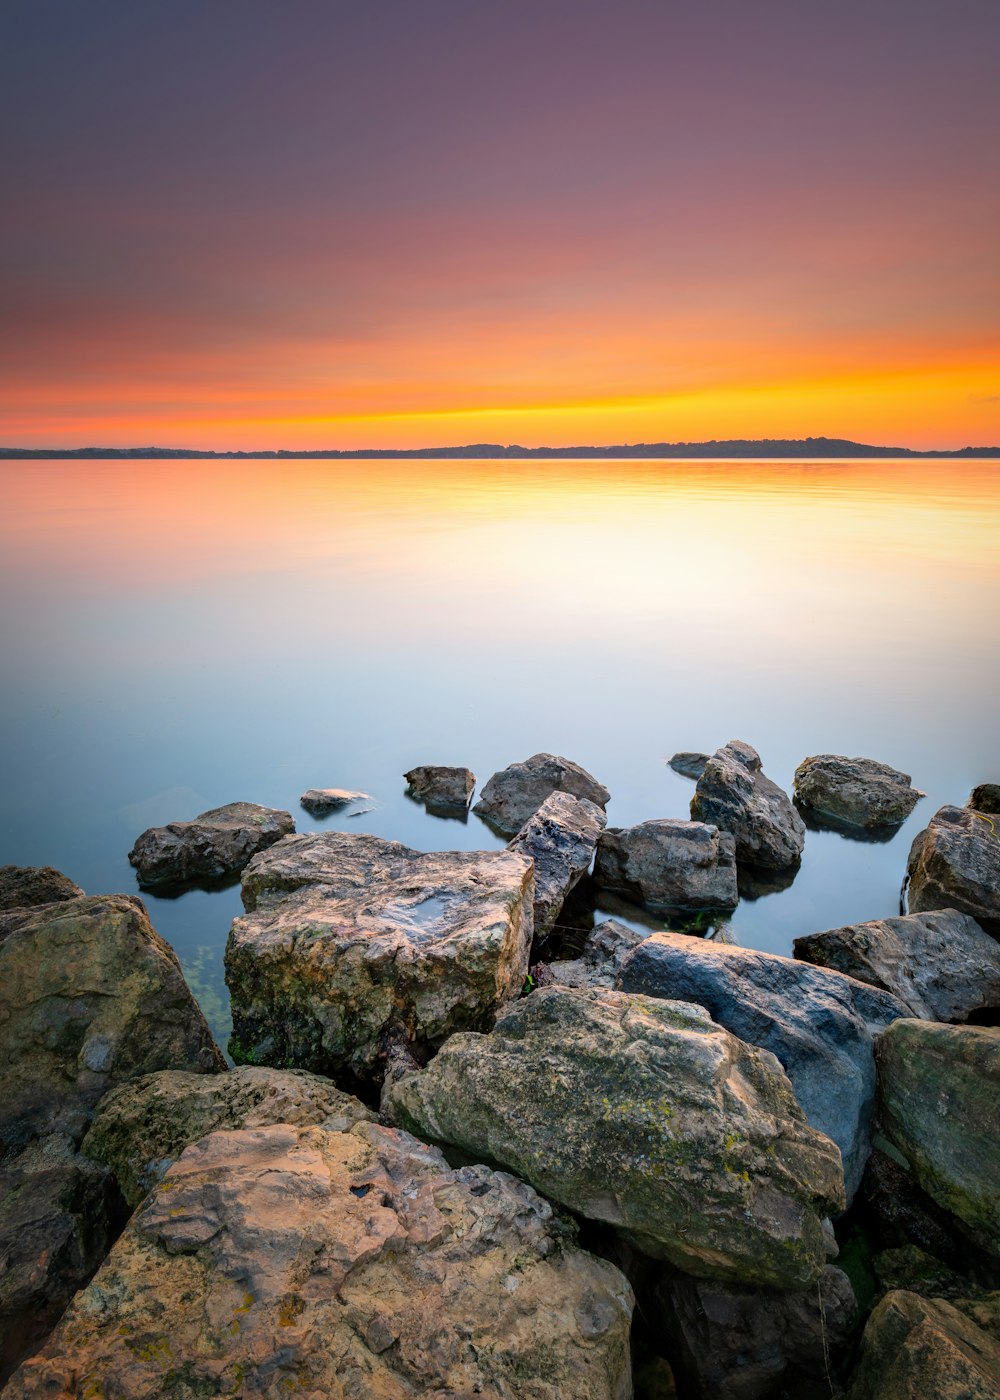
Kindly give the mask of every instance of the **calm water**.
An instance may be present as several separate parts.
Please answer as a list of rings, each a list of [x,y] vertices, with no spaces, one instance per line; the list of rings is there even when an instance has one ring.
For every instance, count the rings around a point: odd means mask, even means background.
[[[136,889],[126,853],[141,829],[241,798],[292,809],[300,831],[318,828],[296,801],[306,786],[360,787],[377,798],[376,811],[322,825],[377,833],[424,849],[498,847],[485,825],[433,818],[403,795],[402,772],[421,761],[470,765],[483,782],[493,770],[544,748],[578,760],[612,789],[612,823],[685,815],[693,787],[664,764],[675,749],[712,749],[733,736],[755,744],[770,775],[787,787],[802,757],[824,751],[871,756],[903,768],[928,795],[898,836],[881,846],[810,830],[802,866],[790,888],[741,903],[725,935],[751,946],[787,953],[795,935],[895,912],[910,839],[940,803],[963,800],[974,781],[1000,780],[1000,463],[252,462],[0,463],[0,639],[2,643],[0,863],[55,864],[92,892]],[[156,926],[175,946],[220,1038],[227,1022],[221,957],[239,889],[147,900]]]

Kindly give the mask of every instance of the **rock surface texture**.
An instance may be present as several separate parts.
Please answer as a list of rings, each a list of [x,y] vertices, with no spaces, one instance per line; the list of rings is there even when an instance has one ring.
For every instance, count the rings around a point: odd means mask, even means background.
[[[507,835],[515,835],[553,792],[565,792],[592,802],[603,809],[610,799],[610,792],[584,769],[570,760],[546,753],[540,753],[496,773],[488,780],[473,810],[499,831]]]
[[[193,820],[147,829],[136,841],[127,858],[137,871],[140,882],[149,886],[221,877],[242,870],[253,856],[295,830],[290,813],[245,802],[237,802],[201,814]]]
[[[612,919],[597,925],[586,937],[575,958],[543,964],[535,971],[538,985],[559,985],[580,988],[599,986],[612,988],[623,960],[632,949],[649,934],[640,932]]]
[[[911,1016],[932,1021],[963,1021],[983,1007],[1000,1007],[1000,946],[972,917],[951,909],[878,920],[834,929],[794,940],[795,958],[835,970],[889,992],[905,1004]]]
[[[7,910],[69,900],[81,896],[84,892],[62,873],[51,867],[22,867],[7,865],[0,868],[0,910]]]
[[[893,1291],[883,1298],[870,1317],[865,1328],[858,1367],[847,1400],[995,1400],[1000,1393],[1000,1345],[948,1302],[923,1298],[911,1292]]]
[[[781,870],[797,864],[804,846],[805,828],[786,793],[762,773],[760,756],[750,745],[734,739],[711,755],[698,782],[691,805],[691,816],[695,820],[712,824],[736,837],[736,861],[755,867]]]
[[[697,821],[655,819],[627,828],[609,828],[599,840],[594,875],[595,884],[652,907],[684,909],[734,908],[738,902],[735,838],[729,833]]]
[[[312,788],[304,792],[300,798],[300,805],[312,815],[323,816],[333,811],[342,809],[356,803],[370,800],[370,795],[363,792],[334,788]]]
[[[971,809],[989,814],[1000,814],[1000,783],[984,783],[976,786],[972,791],[966,804]]]
[[[458,1029],[488,1027],[498,1007],[521,990],[527,970],[532,934],[533,872],[531,858],[513,851],[420,853],[373,836],[333,832],[290,837],[254,859],[244,876],[243,895],[248,914],[234,921],[226,950],[226,974],[232,1000],[234,1036],[231,1046],[237,1060],[309,1069],[322,1074],[344,1069],[369,1080],[380,1080],[389,1048],[401,1046],[419,1059]]]
[[[806,758],[796,770],[794,777],[794,793],[797,800],[813,814],[839,824],[865,831],[898,826],[907,818],[924,793],[912,787],[910,776],[874,760],[825,754]]]
[[[680,775],[697,780],[701,775],[710,756],[704,753],[689,751],[681,751],[673,755],[668,761],[669,766]]]
[[[427,1068],[388,1086],[382,1105],[404,1128],[509,1167],[551,1198],[590,1218],[622,1228],[644,1249],[697,1276],[793,1288],[816,1281],[828,1251],[823,1218],[843,1205],[841,1165],[835,1145],[808,1126],[785,1076],[773,1057],[746,1045],[712,1022],[701,1008],[596,989],[580,991],[550,986],[515,1003],[488,1036],[465,1034],[451,1038]]]
[[[426,765],[409,770],[404,776],[413,797],[431,808],[464,810],[468,807],[475,789],[476,777],[469,768]]]
[[[623,962],[617,984],[628,993],[698,1003],[719,1024],[743,1040],[772,1052],[785,1068],[808,1122],[835,1142],[841,1151],[848,1201],[857,1190],[871,1147],[871,1122],[875,1099],[876,1078],[874,1038],[896,1019],[907,1015],[906,1007],[894,997],[843,975],[780,956],[670,933],[658,933],[641,942]]]
[[[555,792],[548,797],[509,844],[510,850],[530,857],[534,863],[534,932],[536,938],[545,937],[557,921],[566,898],[589,870],[599,838],[606,825],[606,816],[602,808],[587,799],[577,798],[566,792]]]
[[[550,1207],[522,1182],[479,1166],[451,1171],[439,1153],[401,1133],[362,1122],[348,1132],[285,1126],[211,1134],[187,1150],[135,1215],[93,1282],[77,1299],[41,1354],[25,1364],[11,1381],[4,1400],[52,1395],[138,1397],[217,1395],[269,1397],[294,1394],[380,1400],[481,1396],[491,1400],[626,1400],[630,1396],[629,1323],[634,1299],[620,1271],[563,1241]]]
[[[909,912],[951,908],[971,915],[993,932],[1000,930],[1000,820],[973,809],[944,806],[934,815],[927,828],[916,835],[909,854],[907,899]]]

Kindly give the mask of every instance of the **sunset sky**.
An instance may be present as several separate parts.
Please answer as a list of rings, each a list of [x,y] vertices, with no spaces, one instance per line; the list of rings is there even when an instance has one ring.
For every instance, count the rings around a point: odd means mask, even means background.
[[[238,448],[415,446],[490,441],[553,445],[820,434],[925,448],[1000,442],[1000,4],[993,0],[239,0],[5,0],[0,9],[0,142],[4,148],[0,258],[0,446],[159,445]]]

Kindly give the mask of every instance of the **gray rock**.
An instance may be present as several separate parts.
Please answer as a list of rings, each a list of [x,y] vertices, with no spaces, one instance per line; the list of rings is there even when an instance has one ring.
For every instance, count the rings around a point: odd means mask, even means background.
[[[970,808],[977,811],[990,814],[1000,814],[1000,783],[984,783],[976,786],[971,792],[966,804]]]
[[[69,900],[81,896],[83,891],[63,874],[52,867],[22,867],[7,865],[0,868],[0,910],[7,910]]]
[[[234,920],[226,951],[226,978],[231,992],[234,1032],[231,1048],[235,1060],[294,1067],[330,1074],[344,1069],[378,1083],[391,1044],[401,1045],[419,1060],[458,1029],[487,1027],[501,1004],[520,992],[527,970],[532,934],[533,869],[530,857],[510,851],[420,853],[373,836],[333,832],[292,836],[254,858],[244,875],[243,894],[248,916]]]
[[[787,1079],[773,1056],[750,1047],[718,1026],[698,1007],[597,989],[579,991],[549,986],[512,1005],[489,1035],[452,1036],[426,1068],[387,1087],[382,1108],[402,1127],[513,1170],[551,1198],[586,1216],[621,1228],[644,1249],[697,1276],[791,1287],[815,1282],[828,1251],[823,1217],[844,1205],[839,1154],[833,1143],[807,1125]]]
[[[670,767],[680,775],[694,779],[700,778],[709,759],[709,755],[703,753],[690,751],[681,751],[673,755],[668,761]]]
[[[768,869],[783,869],[798,864],[804,844],[805,827],[785,792],[762,773],[760,756],[750,745],[734,739],[721,748],[709,759],[697,784],[691,807],[692,819],[708,823],[733,834],[736,840],[736,858],[739,863]]]
[[[963,1021],[983,1007],[1000,1007],[1000,945],[969,916],[951,909],[878,920],[838,928],[794,940],[795,958],[835,970],[893,994],[905,1004],[911,1016],[934,1021]]]
[[[747,1042],[772,1052],[783,1065],[810,1125],[833,1140],[841,1151],[848,1202],[857,1190],[870,1149],[876,1081],[874,1039],[894,1020],[907,1015],[906,1007],[893,996],[835,972],[779,956],[673,933],[658,933],[643,941],[623,962],[617,984],[627,992],[696,1003],[708,1011],[713,1020]]]
[[[995,1400],[1000,1393],[1000,1345],[949,1302],[899,1290],[886,1295],[871,1314],[864,1332],[858,1366],[846,1400]]]
[[[468,807],[475,789],[476,777],[468,768],[427,765],[414,768],[404,775],[411,795],[417,800],[432,808],[464,810]]]
[[[556,985],[579,988],[594,986],[612,987],[623,960],[634,947],[648,936],[648,932],[640,932],[611,918],[595,927],[587,936],[576,958],[544,964],[532,970],[538,985]]]
[[[128,857],[143,884],[150,886],[219,877],[241,871],[253,856],[295,829],[290,813],[243,802],[238,802],[200,814],[193,820],[148,829],[137,839]]]
[[[991,931],[1000,930],[1000,822],[988,814],[971,808],[944,806],[935,814],[926,828],[916,836],[909,853],[907,899],[909,912],[923,912],[936,909],[954,909],[971,915]]]
[[[684,909],[735,908],[738,901],[735,839],[728,833],[700,822],[658,818],[627,828],[608,828],[598,843],[594,874],[595,886],[609,889],[651,907]]]
[[[486,784],[473,810],[488,821],[490,825],[506,835],[516,834],[552,792],[561,791],[592,802],[603,809],[611,798],[608,790],[583,768],[567,759],[546,753],[539,753],[494,774]]]
[[[364,792],[333,788],[322,789],[312,788],[303,793],[300,798],[300,805],[314,816],[323,816],[333,811],[342,809],[359,802],[371,801],[370,795]]]
[[[912,787],[910,776],[874,760],[825,754],[807,758],[797,767],[794,778],[794,793],[798,801],[814,815],[865,831],[898,826],[908,817],[924,793]]]
[[[545,937],[556,923],[567,896],[589,870],[599,838],[607,820],[603,809],[586,799],[577,798],[566,792],[555,792],[548,797],[509,844],[509,849],[530,857],[534,863],[535,890],[534,903],[534,930],[536,938]]]

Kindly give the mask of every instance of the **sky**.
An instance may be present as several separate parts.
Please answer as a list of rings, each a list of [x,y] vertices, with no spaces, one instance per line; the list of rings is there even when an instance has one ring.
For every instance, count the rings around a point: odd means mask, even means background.
[[[551,445],[825,435],[923,448],[1000,442],[1000,5],[993,0],[364,0],[3,0],[0,16],[0,445],[285,448],[430,446],[488,441]]]

